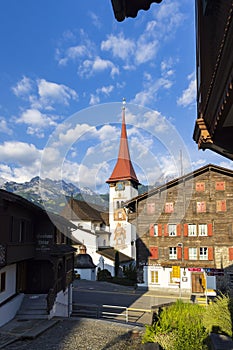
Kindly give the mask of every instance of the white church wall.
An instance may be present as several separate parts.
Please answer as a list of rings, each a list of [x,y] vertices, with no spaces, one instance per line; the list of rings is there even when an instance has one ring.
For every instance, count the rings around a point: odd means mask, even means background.
[[[88,251],[87,252],[89,255],[90,253],[89,251],[96,251],[97,242],[97,238],[95,234],[91,232],[87,232],[81,229],[76,229],[76,230],[72,232],[72,237],[73,239],[78,241],[85,245]]]

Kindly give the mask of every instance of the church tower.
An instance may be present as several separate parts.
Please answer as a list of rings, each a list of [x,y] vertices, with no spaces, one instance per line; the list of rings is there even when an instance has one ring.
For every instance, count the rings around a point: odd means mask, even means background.
[[[125,120],[125,100],[123,100],[121,134],[119,151],[117,161],[112,173],[108,180],[106,181],[109,185],[109,219],[111,234],[110,244],[117,250],[133,258],[136,258],[136,249],[135,245],[136,241],[136,234],[135,227],[127,222],[127,216],[124,208],[123,207],[125,202],[138,195],[138,188],[139,182],[135,173],[130,157]]]

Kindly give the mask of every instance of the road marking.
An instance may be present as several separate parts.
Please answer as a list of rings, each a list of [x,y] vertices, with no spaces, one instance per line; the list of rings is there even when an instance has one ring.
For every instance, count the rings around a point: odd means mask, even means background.
[[[127,308],[127,310],[132,311],[146,312],[151,313],[152,312],[151,309],[145,309],[131,308]]]

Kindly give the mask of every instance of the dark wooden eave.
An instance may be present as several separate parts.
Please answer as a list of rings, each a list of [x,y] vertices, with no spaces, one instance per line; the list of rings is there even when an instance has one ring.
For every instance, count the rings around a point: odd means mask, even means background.
[[[196,0],[196,20],[197,28],[196,43],[197,91],[197,111],[198,115],[196,120],[193,138],[198,145],[198,148],[203,150],[209,149],[226,157],[233,160],[233,62],[233,0],[228,0]]]
[[[160,3],[163,1],[161,0],[111,0],[112,5],[113,9],[114,15],[117,21],[122,22],[125,18],[130,17],[135,18],[137,15],[139,10],[148,10],[150,7],[152,3]]]

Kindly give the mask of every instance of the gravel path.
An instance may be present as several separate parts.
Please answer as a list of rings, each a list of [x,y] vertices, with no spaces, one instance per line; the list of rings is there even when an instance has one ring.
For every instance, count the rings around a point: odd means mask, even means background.
[[[21,340],[7,346],[6,350],[77,350],[109,350],[107,349],[116,350],[132,350],[141,349],[141,337],[132,336],[132,330],[136,329],[143,333],[144,328],[135,327],[123,324],[115,323],[101,320],[85,319],[77,319],[71,320],[63,319],[57,324],[45,332],[37,338],[32,340]]]

